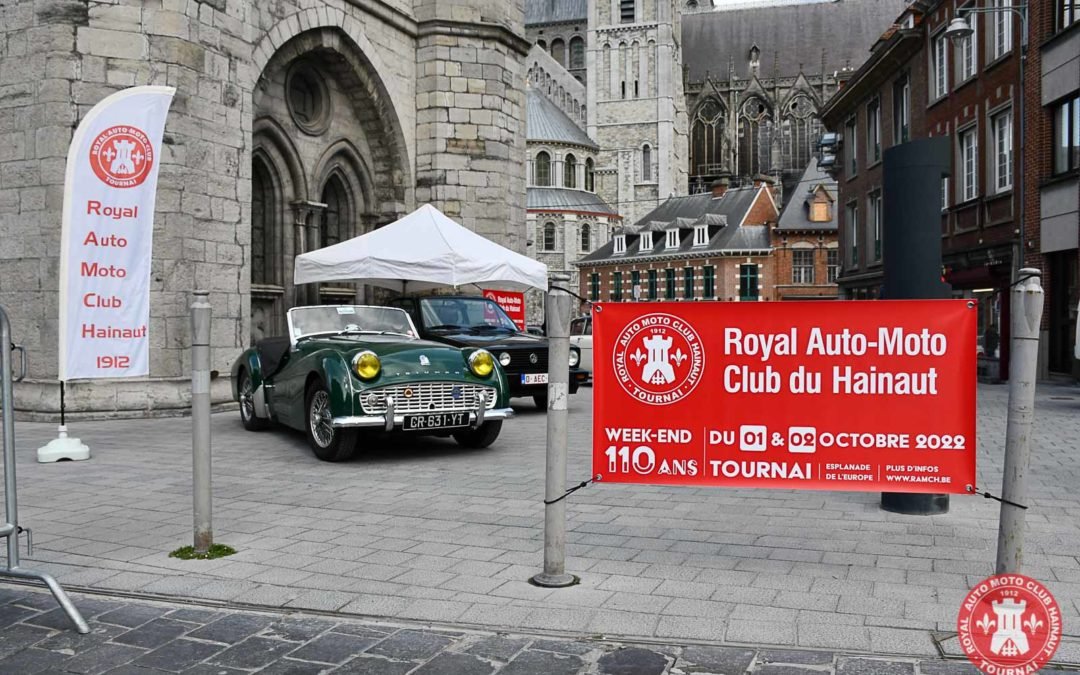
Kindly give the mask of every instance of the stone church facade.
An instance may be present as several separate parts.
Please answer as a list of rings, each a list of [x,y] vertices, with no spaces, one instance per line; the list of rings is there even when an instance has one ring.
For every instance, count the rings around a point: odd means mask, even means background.
[[[16,0],[0,5],[0,93],[0,303],[11,315],[15,341],[27,347],[31,373],[16,389],[16,407],[22,415],[52,415],[58,410],[57,349],[59,248],[65,157],[74,127],[92,106],[117,88],[145,84],[175,85],[177,93],[165,130],[154,231],[151,301],[151,358],[149,378],[68,383],[68,410],[118,414],[165,413],[185,407],[190,369],[189,308],[193,288],[209,289],[214,314],[212,336],[215,401],[228,400],[230,362],[254,339],[283,330],[285,309],[296,304],[354,298],[364,292],[356,286],[294,287],[291,263],[296,254],[357,235],[429,202],[476,231],[514,250],[525,252],[524,58],[528,50],[521,3],[492,0],[350,0],[257,2],[253,0],[163,0],[152,7],[138,0],[105,4],[66,0]]]

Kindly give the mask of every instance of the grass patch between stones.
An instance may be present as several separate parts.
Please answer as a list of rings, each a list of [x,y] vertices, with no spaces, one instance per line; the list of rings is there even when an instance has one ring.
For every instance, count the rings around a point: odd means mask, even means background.
[[[202,554],[196,553],[194,546],[185,546],[170,552],[169,557],[185,560],[194,560],[192,559],[206,560],[220,558],[237,553],[235,549],[227,545],[221,544],[213,544],[206,553]]]

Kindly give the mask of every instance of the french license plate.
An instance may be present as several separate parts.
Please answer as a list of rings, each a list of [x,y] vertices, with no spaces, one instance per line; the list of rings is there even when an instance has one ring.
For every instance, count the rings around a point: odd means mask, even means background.
[[[538,374],[522,374],[521,376],[523,385],[548,384],[548,373],[540,373]]]
[[[470,417],[468,412],[455,412],[453,413],[441,413],[406,415],[403,422],[403,430],[412,431],[465,427],[469,425]]]

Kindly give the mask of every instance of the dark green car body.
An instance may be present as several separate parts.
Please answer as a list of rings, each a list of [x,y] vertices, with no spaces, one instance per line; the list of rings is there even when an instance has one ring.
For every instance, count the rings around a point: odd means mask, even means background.
[[[241,416],[247,428],[259,428],[270,420],[307,433],[311,442],[313,432],[312,391],[326,390],[328,410],[320,412],[335,429],[401,430],[409,421],[407,416],[425,416],[431,420],[445,413],[467,413],[453,418],[459,422],[466,419],[472,429],[510,417],[507,378],[497,362],[488,377],[480,377],[471,370],[468,359],[477,349],[462,349],[398,334],[365,333],[264,339],[241,354],[232,367],[233,396],[241,405]],[[381,365],[377,375],[365,381],[357,374],[353,360],[363,352],[374,352]],[[419,431],[442,435],[464,432],[460,424],[451,428],[436,427]],[[317,456],[321,449],[313,442]]]

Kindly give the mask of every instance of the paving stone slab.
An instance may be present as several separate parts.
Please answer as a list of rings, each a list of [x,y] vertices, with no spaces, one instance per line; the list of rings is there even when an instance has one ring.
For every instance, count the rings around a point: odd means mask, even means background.
[[[915,663],[887,662],[883,660],[864,658],[855,658],[841,657],[837,659],[835,675],[915,675]]]
[[[759,652],[757,659],[759,663],[778,664],[824,665],[833,663],[835,656],[832,652],[804,650],[790,650],[764,649]]]
[[[114,643],[149,649],[154,649],[161,646],[190,631],[192,626],[186,623],[161,618],[153,620],[113,638]]]
[[[484,658],[506,663],[516,654],[530,644],[529,639],[517,638],[497,635],[489,637],[482,638],[469,646],[464,652],[477,655]]]
[[[610,652],[601,656],[597,663],[598,672],[602,675],[662,675],[666,671],[670,660],[665,656],[649,649],[630,647]]]
[[[172,672],[181,672],[211,657],[224,649],[222,645],[185,639],[178,639],[169,642],[158,648],[141,656],[133,662],[135,665]]]
[[[189,637],[196,639],[231,644],[258,633],[273,623],[275,618],[262,615],[236,613],[218,619],[190,633]]]
[[[404,675],[415,668],[417,664],[413,662],[394,661],[374,656],[360,655],[333,671],[333,675]]]
[[[499,671],[499,675],[577,675],[581,669],[584,663],[580,657],[568,654],[561,654],[550,652],[526,650],[517,656]]]
[[[362,652],[383,639],[384,636],[363,637],[338,633],[327,633],[309,641],[290,655],[293,659],[337,665],[342,664],[355,654]]]
[[[396,660],[424,660],[430,658],[453,642],[452,637],[413,630],[402,630],[371,647],[367,652]]]
[[[438,655],[413,672],[413,675],[489,675],[495,671],[495,666],[474,655],[459,653],[444,653]]]
[[[265,667],[298,647],[296,643],[257,637],[249,637],[243,641],[228,648],[210,659],[209,663],[241,669],[253,670]]]
[[[698,669],[700,671],[726,673],[744,673],[754,661],[755,654],[753,650],[738,648],[695,646],[685,648],[677,665],[682,668]]]
[[[106,643],[95,647],[67,660],[63,665],[63,671],[88,675],[95,675],[125,665],[147,652],[144,649],[122,645]],[[17,669],[11,672],[19,672]]]

